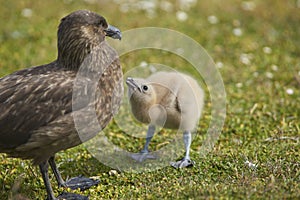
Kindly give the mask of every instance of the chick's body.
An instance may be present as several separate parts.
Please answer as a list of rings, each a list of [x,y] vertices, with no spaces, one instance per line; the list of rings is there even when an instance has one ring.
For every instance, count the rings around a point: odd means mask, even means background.
[[[149,126],[144,147],[141,153],[148,153],[148,146],[154,134],[156,126],[161,126],[165,128],[175,129],[179,129],[183,131],[186,154],[182,160],[172,164],[171,165],[176,168],[185,167],[192,165],[189,155],[189,151],[191,143],[191,132],[195,127],[200,117],[203,106],[204,97],[204,93],[202,89],[194,79],[184,74],[176,72],[158,72],[145,79],[135,78],[127,78],[126,82],[128,86],[128,94],[132,112],[136,119],[143,123],[149,124]],[[142,161],[144,156],[142,154],[142,158],[132,157],[137,160]]]
[[[141,122],[156,125],[162,126],[165,128],[187,130],[193,130],[199,119],[203,105],[203,101],[204,95],[203,91],[194,79],[184,74],[175,72],[159,72],[150,76],[146,79],[134,79],[141,84],[141,87],[145,86],[149,88],[145,91],[139,92],[138,90],[129,89],[130,102],[132,111],[135,117]]]

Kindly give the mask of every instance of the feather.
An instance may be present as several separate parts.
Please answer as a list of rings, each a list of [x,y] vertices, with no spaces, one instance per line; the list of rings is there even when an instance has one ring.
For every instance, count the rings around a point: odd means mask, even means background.
[[[162,125],[159,121],[159,119],[150,119],[149,110],[155,106],[160,105],[160,109],[155,109],[157,114],[152,113],[152,116],[161,116],[165,114],[166,121],[163,125],[166,128],[178,129],[179,128],[183,130],[193,130],[200,117],[203,105],[204,94],[203,91],[195,80],[185,74],[173,72],[158,72],[145,79],[131,78],[142,90],[140,91],[133,87],[129,87],[130,105],[134,115],[140,122],[146,123],[157,122],[152,125]],[[148,87],[147,91],[143,90],[144,85]],[[164,113],[161,109],[165,110]]]
[[[18,71],[0,79],[0,153],[5,153],[9,156],[32,160],[34,164],[39,164],[47,191],[48,199],[55,199],[48,177],[48,161],[59,184],[67,186],[62,180],[54,161],[55,153],[75,146],[95,136],[98,132],[88,132],[84,139],[80,138],[75,127],[74,116],[78,114],[89,128],[90,125],[89,116],[86,116],[85,108],[92,108],[96,110],[96,117],[102,129],[106,126],[120,107],[123,91],[122,70],[116,52],[104,40],[105,36],[113,37],[120,39],[121,35],[120,31],[114,27],[113,31],[109,28],[109,36],[105,32],[108,27],[106,20],[98,14],[85,10],[80,10],[72,13],[62,19],[58,29],[58,56],[56,60],[48,64],[30,68]],[[82,97],[87,97],[77,105],[72,103]],[[81,67],[86,70],[79,74]],[[90,89],[95,84],[94,90]]]
[[[155,131],[155,126],[161,126],[165,128],[178,129],[183,130],[183,141],[185,145],[185,155],[182,160],[175,162],[171,162],[171,165],[176,168],[193,166],[194,162],[190,158],[189,151],[190,153],[190,147],[192,140],[191,132],[195,127],[200,117],[203,105],[204,98],[204,94],[202,89],[193,78],[184,74],[175,72],[158,72],[145,79],[135,78],[127,78],[126,82],[128,86],[128,94],[132,112],[136,119],[149,125],[146,138],[146,142],[140,155],[133,155],[132,158],[138,161],[141,161],[150,156],[146,156],[149,152],[148,148]]]

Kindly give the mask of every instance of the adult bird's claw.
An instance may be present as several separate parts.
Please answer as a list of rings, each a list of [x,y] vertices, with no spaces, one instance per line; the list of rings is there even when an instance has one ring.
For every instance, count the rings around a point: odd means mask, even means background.
[[[93,186],[98,184],[101,181],[93,179],[84,177],[82,176],[78,176],[80,177],[75,177],[70,179],[65,182],[66,187],[70,188],[70,189],[74,190],[79,188],[82,191],[87,189]]]
[[[139,162],[142,162],[147,159],[154,159],[158,158],[156,156],[151,154],[147,152],[144,153],[142,152],[139,153],[131,154],[130,157],[135,160]]]
[[[57,199],[60,200],[88,200],[90,199],[86,196],[83,196],[78,194],[72,193],[63,192],[63,193],[58,196]]]
[[[193,167],[195,164],[195,162],[189,159],[185,159],[185,158],[183,159],[175,162],[171,162],[170,165],[175,168],[177,169],[178,168]]]

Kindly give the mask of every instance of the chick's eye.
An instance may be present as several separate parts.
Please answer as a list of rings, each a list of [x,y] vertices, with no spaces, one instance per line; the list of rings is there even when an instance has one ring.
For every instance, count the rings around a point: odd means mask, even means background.
[[[148,86],[144,85],[143,88],[144,91],[147,91],[148,90]]]

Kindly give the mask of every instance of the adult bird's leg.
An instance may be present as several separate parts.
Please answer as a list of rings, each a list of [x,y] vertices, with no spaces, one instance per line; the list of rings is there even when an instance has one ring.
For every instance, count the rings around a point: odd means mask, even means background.
[[[153,125],[149,125],[146,137],[146,142],[143,148],[140,152],[140,153],[132,155],[130,156],[135,160],[141,162],[145,160],[146,159],[153,159],[157,158],[153,155],[150,155],[149,152],[149,145],[154,135],[156,127]]]
[[[48,161],[50,165],[56,179],[58,183],[58,186],[61,187],[66,187],[66,185],[63,179],[62,178],[60,173],[56,165],[54,158],[54,156],[50,157]]]
[[[184,131],[183,135],[183,139],[185,147],[185,154],[184,158],[179,161],[170,163],[172,167],[177,168],[189,167],[194,165],[194,161],[190,160],[190,154],[189,156],[190,150],[190,148],[192,140],[191,132],[189,131]]]
[[[53,192],[49,178],[48,169],[48,163],[49,162],[45,161],[43,162],[39,165],[40,171],[42,175],[43,180],[46,188],[47,194],[47,200],[56,200],[56,199]]]
[[[56,165],[54,158],[54,156],[51,156],[48,161],[51,167],[57,181],[59,187],[67,187],[73,189],[73,190],[79,188],[83,191],[84,190],[89,188],[94,185],[96,185],[100,182],[97,180],[96,180],[80,176],[81,177],[76,177],[72,178],[65,182],[62,178],[60,173]],[[64,192],[57,197],[60,199],[71,199],[86,200],[89,198],[88,197],[73,193],[70,193]]]

